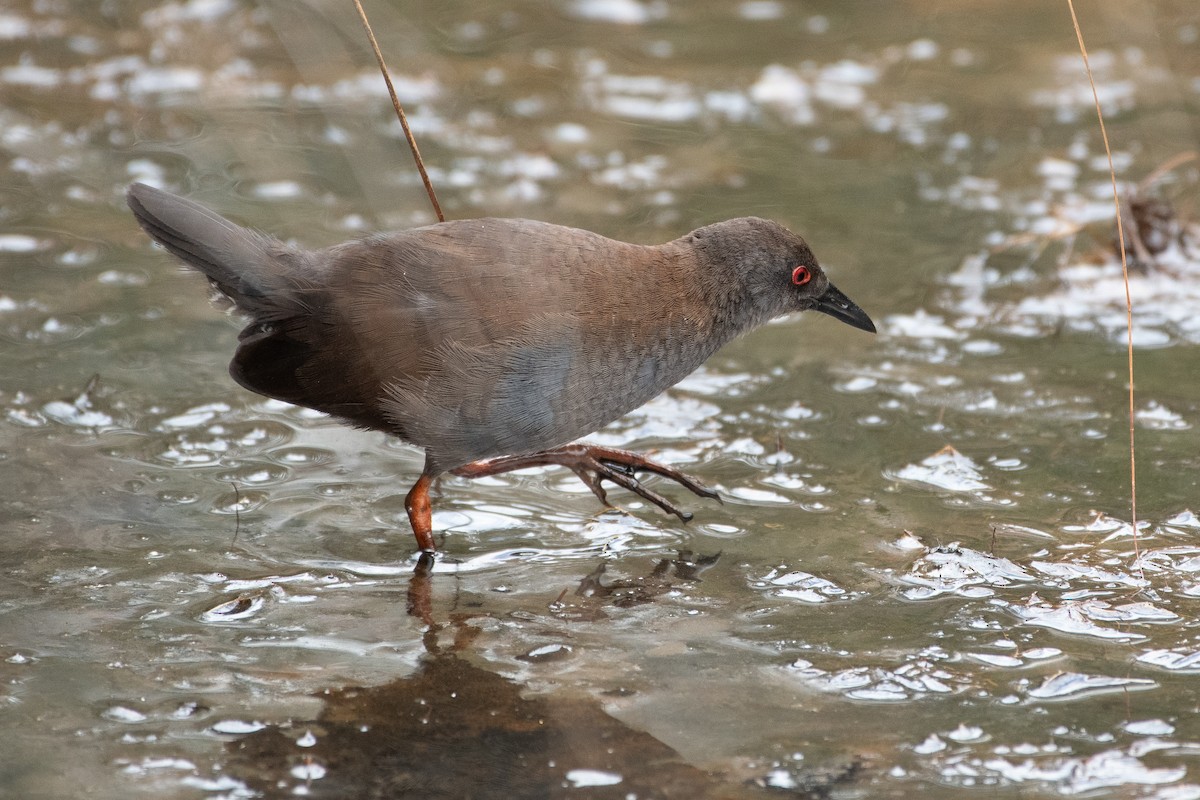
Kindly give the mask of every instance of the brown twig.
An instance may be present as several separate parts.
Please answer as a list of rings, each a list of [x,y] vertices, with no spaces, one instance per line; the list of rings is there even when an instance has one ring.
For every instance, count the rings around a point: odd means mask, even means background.
[[[1184,151],[1163,162],[1138,184],[1137,191],[1140,195],[1146,191],[1164,176],[1180,166],[1195,159],[1200,158],[1200,153],[1193,151]]]
[[[439,222],[444,222],[445,218],[426,170],[415,139],[407,122],[406,117],[398,98],[376,38],[360,0],[353,0],[365,29],[385,82],[395,110],[432,206]]]
[[[1074,28],[1092,91],[1109,167],[1116,218],[1119,248],[1126,300],[1127,322],[1127,353],[1128,375],[1130,475],[1131,495],[1131,519],[1135,559],[1140,559],[1138,532],[1136,489],[1135,426],[1135,404],[1132,303],[1120,200],[1112,155],[1094,78],[1084,40],[1072,0],[1067,0]]]

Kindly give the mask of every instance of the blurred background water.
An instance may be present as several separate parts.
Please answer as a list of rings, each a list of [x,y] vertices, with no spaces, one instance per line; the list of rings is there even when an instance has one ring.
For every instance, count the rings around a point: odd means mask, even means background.
[[[367,4],[448,217],[527,216],[651,244],[734,215],[768,215],[805,236],[837,284],[878,321],[874,338],[821,318],[787,318],[732,344],[681,385],[592,438],[655,453],[721,490],[723,506],[656,484],[697,515],[686,527],[616,489],[608,512],[564,469],[442,483],[434,520],[445,555],[430,576],[417,571],[402,501],[422,462],[416,449],[241,390],[225,374],[239,325],[208,305],[204,283],[150,245],[123,204],[125,186],[140,179],[190,196],[245,224],[312,246],[433,220],[350,2],[11,0],[0,12],[0,554],[0,794],[13,797],[490,796],[761,796],[776,791],[804,797],[1094,796],[1200,798],[1197,485],[1200,247],[1195,232],[1196,160],[1134,191],[1162,162],[1200,147],[1200,9],[1191,0],[1083,3],[1080,10],[1123,188],[1170,204],[1165,249],[1134,275],[1140,532],[1130,522],[1123,288],[1112,250],[1110,178],[1065,3],[589,0]]]

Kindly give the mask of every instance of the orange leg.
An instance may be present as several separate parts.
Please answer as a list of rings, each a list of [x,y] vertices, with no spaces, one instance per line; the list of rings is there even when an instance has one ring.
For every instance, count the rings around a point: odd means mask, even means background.
[[[423,473],[414,485],[406,497],[405,506],[413,532],[420,550],[426,553],[436,552],[432,533],[431,506],[429,495],[432,478],[429,474]]]

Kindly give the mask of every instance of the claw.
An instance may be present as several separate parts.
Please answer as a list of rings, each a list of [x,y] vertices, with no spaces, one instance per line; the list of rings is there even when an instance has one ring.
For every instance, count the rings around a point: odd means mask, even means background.
[[[667,512],[675,515],[685,522],[689,522],[693,515],[680,509],[664,497],[645,487],[632,473],[632,467],[628,473],[624,469],[618,470],[610,466],[608,462],[597,462],[596,466],[597,476],[597,483],[601,479],[605,478],[633,492]]]
[[[598,463],[605,465],[626,475],[633,476],[636,474],[634,468],[629,464],[602,459]]]
[[[594,476],[583,467],[578,465],[569,465],[569,467],[579,478],[597,497],[606,507],[612,507],[608,500],[606,492],[602,486],[598,476]]]
[[[633,452],[594,445],[573,444],[523,456],[507,456],[468,464],[453,470],[454,474],[464,477],[483,477],[532,466],[559,465],[570,468],[603,504],[610,505],[601,481],[607,480],[632,492],[685,522],[689,522],[694,515],[682,510],[664,497],[644,486],[635,475],[640,471],[649,472],[673,480],[696,495],[723,502],[717,492],[708,488],[693,478],[673,468],[659,464]]]

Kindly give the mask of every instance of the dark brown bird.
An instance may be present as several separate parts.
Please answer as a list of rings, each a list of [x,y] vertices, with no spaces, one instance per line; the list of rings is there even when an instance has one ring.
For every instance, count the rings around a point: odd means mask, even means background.
[[[811,309],[874,333],[871,318],[829,282],[804,240],[772,221],[746,217],[706,226],[664,245],[644,246],[615,241],[591,232],[531,220],[490,218],[455,221],[365,238],[316,251],[304,250],[239,226],[187,199],[137,183],[126,197],[142,228],[169,251],[203,274],[249,318],[230,366],[231,377],[250,391],[331,414],[357,426],[387,432],[426,450],[425,468],[405,501],[419,549],[434,551],[429,490],[433,478],[446,472],[477,478],[530,466],[554,464],[569,467],[606,503],[602,479],[624,487],[686,521],[691,516],[640,483],[635,473],[643,470],[671,478],[702,497],[718,496],[690,477],[631,452],[571,442],[630,412],[685,377],[728,341],[780,315]]]

